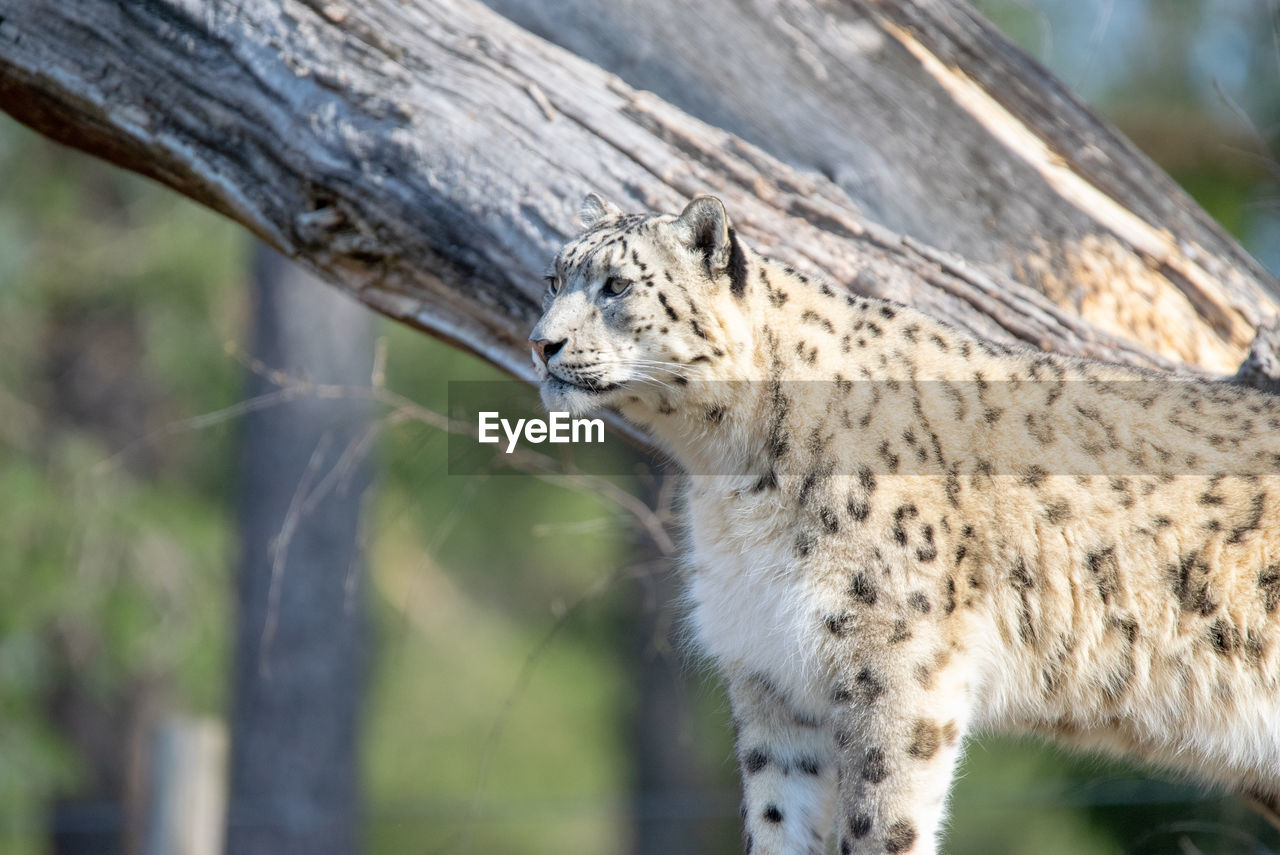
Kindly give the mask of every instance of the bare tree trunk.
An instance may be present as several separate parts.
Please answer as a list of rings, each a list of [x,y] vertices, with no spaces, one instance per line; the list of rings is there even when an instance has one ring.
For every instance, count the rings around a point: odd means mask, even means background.
[[[900,165],[857,172],[881,177],[881,197],[901,193],[900,211],[862,191],[867,207],[896,224],[976,254],[973,265],[869,222],[843,188],[859,186],[836,162],[829,177],[797,168],[540,39],[472,0],[423,3],[259,0],[228,4],[173,0],[123,5],[97,0],[0,0],[0,108],[51,136],[146,174],[232,217],[380,311],[469,348],[519,376],[529,376],[524,339],[537,310],[538,277],[555,246],[572,231],[572,214],[585,191],[597,189],[633,208],[677,209],[691,193],[710,190],[724,197],[743,235],[769,253],[823,272],[855,291],[898,299],[987,337],[1143,365],[1174,367],[1180,359],[1226,374],[1242,359],[1258,323],[1276,315],[1272,281],[1160,173],[1032,63],[957,2],[854,2],[754,13],[754,29],[711,29],[736,38],[661,57],[689,80],[715,82],[698,67],[734,52],[760,74],[796,74],[778,56],[777,33],[806,32],[798,60],[835,78],[806,115],[832,117],[829,133],[877,139],[871,151],[901,148]],[[1081,319],[1064,287],[1097,268],[1085,291],[1110,330]],[[903,103],[939,105],[934,113],[906,111],[897,125],[884,122]],[[760,132],[754,136],[802,165],[807,157]],[[757,8],[724,0],[712,21]],[[950,234],[927,224],[965,218]],[[770,113],[740,97],[738,112]],[[951,204],[933,197],[938,187],[950,187]],[[690,38],[708,38],[708,26],[690,27]],[[988,193],[986,203],[955,202]],[[707,93],[703,105],[729,102]]]
[[[720,825],[716,818],[700,815],[698,802],[688,795],[711,790],[717,769],[709,767],[697,748],[695,730],[697,719],[680,661],[677,623],[679,588],[674,560],[660,551],[652,539],[638,531],[631,559],[637,564],[648,563],[652,569],[641,578],[640,595],[632,600],[633,639],[631,671],[637,700],[630,721],[633,738],[634,786],[632,855],[690,855],[715,849],[713,837]],[[659,466],[650,465],[653,476],[642,497],[663,516],[670,510],[664,500],[664,477]]]
[[[229,855],[347,855],[357,850],[359,810],[357,748],[359,709],[363,693],[364,608],[358,526],[369,468],[343,453],[357,447],[368,423],[365,403],[353,400],[304,398],[253,412],[244,419],[238,506],[241,541],[227,848]],[[372,314],[342,295],[318,287],[311,277],[273,252],[259,251],[254,270],[254,355],[267,367],[320,383],[351,384],[367,383],[372,353]],[[255,372],[250,379],[250,397],[275,390],[269,379]]]

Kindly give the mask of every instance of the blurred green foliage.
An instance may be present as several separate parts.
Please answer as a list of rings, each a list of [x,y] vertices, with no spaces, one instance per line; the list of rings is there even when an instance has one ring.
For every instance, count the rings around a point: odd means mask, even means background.
[[[118,797],[117,785],[72,750],[65,723],[53,711],[72,685],[78,708],[126,718],[139,685],[157,683],[166,708],[220,715],[226,710],[235,551],[233,497],[237,406],[243,402],[242,338],[246,335],[248,237],[235,226],[150,183],[46,142],[7,120],[0,120],[0,513],[5,545],[0,563],[0,853],[35,853],[45,849],[44,806],[57,793]],[[381,475],[369,530],[371,599],[377,627],[367,714],[366,744],[370,851],[397,852],[465,843],[476,851],[615,851],[621,839],[628,765],[624,653],[630,642],[626,582],[604,584],[628,563],[633,534],[616,509],[583,492],[520,476],[449,477],[444,435],[412,420],[388,431],[379,450]],[[497,371],[416,333],[385,323],[389,386],[442,413],[449,379],[497,379]],[[561,622],[562,610],[584,597],[588,604]],[[538,653],[539,638],[555,630],[555,641]]]
[[[168,192],[37,138],[0,118],[0,615],[0,854],[25,855],[45,849],[44,806],[55,794],[109,791],[103,775],[74,750],[61,711],[68,701],[119,716],[144,689],[172,709],[219,714],[226,710],[234,540],[235,406],[242,400],[243,368],[233,353],[246,332],[248,239],[238,228]],[[635,618],[648,589],[644,571],[631,567],[637,535],[618,509],[590,494],[526,476],[449,476],[445,437],[411,420],[387,430],[379,448],[379,483],[368,529],[369,605],[376,619],[364,738],[368,852],[625,852],[633,823]],[[992,0],[979,4],[1025,46],[1107,110],[1227,227],[1265,258],[1279,191],[1269,178],[1267,122],[1280,122],[1280,79],[1264,33],[1224,62],[1235,70],[1216,87],[1205,82],[1215,66],[1201,39],[1234,49],[1235,32],[1257,22],[1238,9],[1211,21],[1213,3],[1086,3]],[[954,801],[951,853],[1251,852],[1261,829],[1237,804],[1139,781],[1131,769],[1001,740],[980,740],[970,750]],[[494,370],[411,331],[385,324],[389,386],[427,407],[446,410],[446,380],[494,378]],[[695,805],[723,826],[724,852],[737,845],[736,780],[723,695],[693,662],[684,683],[700,714],[694,749],[717,782]]]
[[[4,532],[0,566],[0,848],[38,852],[34,826],[52,792],[81,785],[99,791],[109,783],[68,745],[60,716],[70,704],[101,711],[121,708],[143,685],[169,685],[192,710],[221,711],[224,701],[229,549],[227,463],[235,447],[226,429],[130,445],[170,423],[235,402],[241,382],[239,368],[222,354],[222,340],[241,323],[245,242],[235,229],[169,193],[35,138],[6,120],[0,127],[0,530]]]

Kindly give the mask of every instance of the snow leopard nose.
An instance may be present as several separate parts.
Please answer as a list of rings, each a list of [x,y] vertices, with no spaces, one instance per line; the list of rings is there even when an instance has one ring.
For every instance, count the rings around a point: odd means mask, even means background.
[[[562,349],[567,342],[567,338],[556,342],[546,339],[530,339],[529,343],[534,352],[544,365],[549,359]]]

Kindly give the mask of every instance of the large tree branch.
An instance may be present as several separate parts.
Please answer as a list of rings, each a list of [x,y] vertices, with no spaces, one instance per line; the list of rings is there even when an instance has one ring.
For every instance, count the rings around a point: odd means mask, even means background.
[[[1173,366],[1168,359],[1090,323],[991,264],[972,265],[870,223],[840,186],[819,174],[799,170],[526,32],[473,0],[413,4],[374,0],[355,7],[336,2],[268,0],[207,4],[189,0],[124,5],[95,0],[0,0],[0,108],[46,134],[157,179],[243,224],[380,311],[465,346],[519,376],[529,375],[524,339],[537,313],[539,276],[557,244],[572,231],[572,213],[585,191],[596,189],[634,207],[676,210],[693,192],[712,191],[724,197],[742,232],[762,250],[825,274],[859,292],[902,300],[985,336],[1141,365]],[[1107,245],[1084,260],[1115,257],[1115,271],[1141,274],[1126,258],[1147,259],[1199,295],[1185,317],[1187,347],[1163,347],[1165,354],[1226,372],[1238,363],[1258,321],[1276,314],[1260,273],[1232,243],[1209,250],[1179,222],[1152,223],[1117,200],[1110,216],[1147,225],[1159,246]],[[886,3],[865,21],[937,80],[969,83],[947,95],[962,106],[980,97],[982,75],[932,69],[930,58],[961,48],[946,29],[908,36],[922,24],[890,15],[901,3]],[[921,159],[917,166],[963,188],[967,166]],[[1013,169],[1021,155],[989,144],[985,155]],[[1048,78],[1015,69],[1019,85],[1034,91]],[[1066,184],[1094,186],[1065,162]],[[1099,137],[1106,157],[1129,153]],[[1148,316],[1135,312],[1130,334],[1141,329]],[[1045,245],[1066,244],[1048,230]]]
[[[1261,267],[1144,155],[964,4],[953,0],[802,2],[702,0],[695,11],[675,0],[623,5],[605,0],[485,0],[490,7],[697,116],[744,138],[791,164],[829,175],[877,222],[1024,282],[1084,317],[1178,359],[1218,365],[1237,362],[1255,327],[1269,316],[1275,294],[1261,295],[1258,284],[1273,283]],[[1199,314],[1210,330],[1184,331],[1182,323]]]

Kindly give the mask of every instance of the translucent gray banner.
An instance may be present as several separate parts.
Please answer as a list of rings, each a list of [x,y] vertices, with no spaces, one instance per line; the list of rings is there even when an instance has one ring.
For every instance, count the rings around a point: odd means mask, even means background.
[[[907,380],[715,382],[636,386],[599,397],[655,438],[657,446],[692,475],[760,475],[810,472],[817,466],[830,475],[982,476],[1033,479],[1060,476],[1144,477],[1280,475],[1280,398],[1231,384],[1173,380]],[[627,442],[606,429],[604,414],[547,413],[535,390],[516,381],[456,382],[449,383],[449,414],[459,428],[449,441],[449,473],[527,471],[526,453],[549,470],[610,474],[634,471],[634,457]]]

